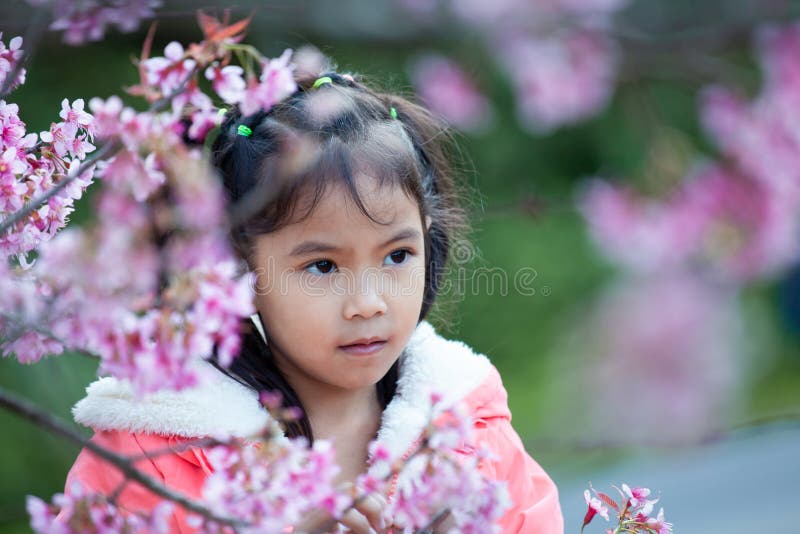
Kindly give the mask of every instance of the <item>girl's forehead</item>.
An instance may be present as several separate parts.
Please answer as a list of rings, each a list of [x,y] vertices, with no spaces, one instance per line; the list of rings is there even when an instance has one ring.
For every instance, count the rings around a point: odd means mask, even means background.
[[[374,178],[361,176],[355,180],[356,194],[344,184],[333,184],[324,189],[318,197],[308,194],[299,202],[298,219],[291,225],[299,228],[326,227],[333,225],[344,226],[366,224],[381,226],[393,224],[393,220],[419,218],[420,208],[417,202],[398,184],[387,183],[381,184]]]
[[[356,250],[376,247],[398,234],[402,233],[411,238],[424,236],[420,211],[415,200],[411,198],[399,187],[386,186],[383,193],[372,196],[363,196],[362,199],[369,214],[374,220],[365,215],[345,191],[325,195],[307,217],[263,236],[262,246],[270,247],[272,253],[291,255],[292,251],[303,248],[302,244],[324,245],[343,250]]]

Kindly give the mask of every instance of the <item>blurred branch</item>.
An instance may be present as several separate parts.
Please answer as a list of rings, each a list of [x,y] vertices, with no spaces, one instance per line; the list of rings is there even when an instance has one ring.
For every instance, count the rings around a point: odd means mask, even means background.
[[[11,323],[15,330],[10,336],[6,331],[3,340],[4,344],[9,342],[9,338],[13,340],[20,335],[14,335],[18,330],[23,334],[27,332],[34,332],[51,339],[59,343],[64,346],[66,346],[66,342],[44,327],[39,324],[27,324],[20,320],[18,316],[0,312],[0,318],[7,322]]]
[[[23,43],[25,46],[22,51],[22,57],[15,64],[13,69],[7,74],[0,90],[0,97],[5,96],[10,90],[20,71],[34,52],[46,27],[48,19],[45,11],[49,6],[49,4],[44,4],[38,9],[36,9],[32,20],[23,38]]]
[[[708,445],[721,442],[731,438],[733,433],[747,430],[764,431],[771,426],[784,423],[791,423],[800,426],[800,412],[786,412],[788,413],[771,414],[750,419],[723,429],[713,430],[693,440],[689,440],[671,444],[662,440],[654,439],[650,441],[641,440],[637,441],[605,439],[571,440],[565,440],[552,438],[534,439],[536,452],[567,454],[618,450],[636,448],[654,448],[662,449],[685,448]]]
[[[550,197],[535,193],[520,194],[518,199],[510,202],[493,204],[478,212],[474,215],[485,218],[498,217],[502,217],[514,215],[521,215],[529,217],[534,220],[540,220],[549,214],[556,213],[572,212],[577,211],[571,196],[555,197]]]
[[[20,397],[0,387],[0,406],[50,431],[82,446],[104,460],[111,464],[124,474],[126,478],[137,482],[157,495],[179,504],[187,510],[201,515],[213,521],[236,527],[248,525],[243,520],[227,517],[219,516],[203,505],[169,488],[141,472],[128,457],[113,452],[83,437],[59,419],[36,406],[26,399]]]

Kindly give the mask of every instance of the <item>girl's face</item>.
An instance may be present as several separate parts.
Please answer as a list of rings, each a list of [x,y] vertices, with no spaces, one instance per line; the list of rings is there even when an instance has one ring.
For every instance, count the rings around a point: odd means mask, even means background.
[[[256,306],[261,315],[277,365],[298,394],[317,392],[371,388],[382,378],[399,356],[417,325],[424,292],[425,268],[423,226],[419,206],[398,187],[378,188],[374,179],[360,175],[356,182],[361,197],[369,213],[376,219],[391,224],[379,225],[364,215],[340,185],[330,188],[307,219],[257,237],[255,242]],[[361,353],[343,347],[371,337],[386,341],[371,353]]]

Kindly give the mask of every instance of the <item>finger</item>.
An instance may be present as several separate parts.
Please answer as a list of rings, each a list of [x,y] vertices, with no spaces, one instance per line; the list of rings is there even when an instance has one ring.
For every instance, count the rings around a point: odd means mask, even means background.
[[[340,523],[348,528],[353,532],[357,534],[376,534],[376,530],[371,527],[369,522],[365,516],[354,508],[350,508],[339,520]]]
[[[385,513],[387,506],[387,500],[378,494],[372,493],[361,499],[355,506],[358,511],[365,516],[370,525],[376,530],[381,531],[385,529],[387,523]]]

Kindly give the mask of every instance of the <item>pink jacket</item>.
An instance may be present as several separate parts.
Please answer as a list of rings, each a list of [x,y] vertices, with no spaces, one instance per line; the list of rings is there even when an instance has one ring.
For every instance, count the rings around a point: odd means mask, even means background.
[[[403,354],[396,396],[384,412],[378,438],[397,458],[413,448],[429,417],[429,392],[436,391],[443,395],[443,405],[462,404],[473,416],[477,444],[488,446],[494,458],[481,462],[480,468],[489,478],[507,481],[513,506],[500,521],[503,533],[563,534],[563,522],[556,486],[544,470],[527,454],[519,437],[510,424],[511,415],[507,405],[507,395],[498,372],[485,356],[475,353],[463,343],[441,338],[429,323],[423,321],[418,326]],[[126,383],[110,378],[101,379],[87,387],[87,396],[72,409],[77,422],[95,429],[94,442],[124,454],[139,456],[148,451],[178,449],[137,463],[137,467],[166,485],[190,497],[199,498],[205,478],[213,469],[201,448],[180,446],[186,441],[221,431],[244,438],[261,428],[268,416],[258,403],[254,392],[208,367],[209,379],[203,386],[180,392],[160,392],[136,401]],[[117,470],[84,449],[77,458],[67,477],[66,492],[75,480],[88,490],[109,495],[120,487],[123,477]],[[130,482],[122,488],[117,501],[122,508],[132,511],[148,511],[161,502],[160,498],[136,483]],[[194,532],[186,523],[186,513],[178,507],[171,520],[173,532]],[[458,452],[467,455],[474,454],[474,450],[467,447]]]

